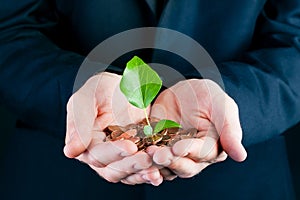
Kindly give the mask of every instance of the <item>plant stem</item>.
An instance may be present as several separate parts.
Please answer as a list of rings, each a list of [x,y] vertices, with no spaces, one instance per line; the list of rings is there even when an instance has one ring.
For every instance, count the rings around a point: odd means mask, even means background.
[[[149,120],[146,108],[143,109],[145,114],[146,120],[148,125],[151,126]]]

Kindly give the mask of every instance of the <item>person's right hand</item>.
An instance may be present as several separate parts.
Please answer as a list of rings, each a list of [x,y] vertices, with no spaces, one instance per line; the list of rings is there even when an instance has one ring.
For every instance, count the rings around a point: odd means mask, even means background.
[[[135,123],[140,121],[145,117],[143,110],[136,108],[129,103],[119,89],[119,84],[122,76],[109,73],[102,73],[92,77],[75,93],[70,97],[67,107],[67,127],[64,151],[65,155],[70,158],[75,158],[87,164],[101,176],[110,182],[117,182],[121,181],[128,184],[149,183],[156,185],[161,183],[162,179],[157,168],[152,165],[152,159],[144,152],[137,152],[137,147],[133,142],[126,140],[110,142],[104,142],[105,134],[103,131],[108,125],[117,125],[124,126],[131,123]]]

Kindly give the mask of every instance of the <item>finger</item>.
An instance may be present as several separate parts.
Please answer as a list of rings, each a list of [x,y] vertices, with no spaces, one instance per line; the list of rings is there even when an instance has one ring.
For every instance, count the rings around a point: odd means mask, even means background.
[[[82,160],[87,163],[93,165],[97,167],[102,167],[108,165],[113,162],[118,161],[124,158],[124,157],[132,155],[137,152],[137,148],[135,144],[130,141],[126,140],[121,140],[123,141],[105,142],[97,143],[93,146],[90,146],[87,152],[83,153],[83,155],[81,159]]]
[[[236,105],[232,103],[228,103],[232,105],[228,106],[228,108],[232,108],[231,109],[230,113],[229,111],[225,113],[223,125],[224,126],[220,127],[215,126],[220,134],[220,140],[222,147],[227,154],[234,160],[240,162],[245,160],[247,156],[247,153],[241,142],[242,140],[242,130],[240,124],[238,113],[238,109]]]
[[[124,179],[120,181],[122,183],[128,185],[135,185],[135,184],[130,182],[125,179]]]
[[[130,175],[136,173],[140,171],[148,168],[152,165],[152,161],[150,157],[144,152],[139,152],[131,156],[123,158],[122,160],[114,162],[108,165],[104,168],[98,168],[96,171],[103,177],[110,182],[114,182],[115,183],[120,181]]]
[[[180,121],[180,113],[177,112],[181,112],[180,111],[176,109],[178,107],[177,102],[177,97],[171,89],[173,88],[169,88],[163,92],[158,96],[151,109],[150,116],[155,118],[162,119],[167,119],[172,120],[178,122]],[[173,109],[168,109],[171,108]]]
[[[163,181],[163,177],[162,177],[158,168],[159,167],[153,166],[148,169],[144,170],[143,170],[138,174],[142,174],[143,179],[145,180],[149,183],[155,186],[156,186],[160,185]]]
[[[205,161],[209,161],[217,158],[218,154],[218,146],[217,142],[215,138],[207,137],[203,137],[199,139],[186,139],[176,142],[172,148],[172,152],[173,152],[175,156],[186,157],[190,158],[196,162]]]
[[[184,157],[178,157],[174,159],[168,167],[171,170],[180,177],[183,178],[190,178],[196,175],[202,171],[204,169],[212,163],[204,162],[196,162],[188,158]]]
[[[159,165],[157,165],[158,168],[164,180],[168,180],[169,181],[173,180],[178,176],[172,172],[172,171],[167,168],[163,167]],[[152,145],[147,148],[146,151],[149,156],[153,158],[154,154],[160,149],[162,148],[155,145]],[[159,155],[163,152],[158,153],[158,154],[161,158],[156,158],[156,161],[159,162],[161,161],[159,160],[164,160],[163,157],[166,155]],[[166,152],[170,155],[170,159],[172,159],[173,156],[171,154],[170,149]]]
[[[166,167],[170,165],[171,163],[175,158],[174,153],[173,155],[172,151],[170,147],[161,147],[155,151],[153,155],[153,160],[155,163],[155,164]]]
[[[121,181],[122,182],[132,185],[145,183],[155,185],[153,186],[157,186],[161,184],[163,180],[162,176],[161,176],[159,171],[157,167],[156,167],[153,166],[148,169],[143,170],[138,173],[130,175]]]
[[[106,133],[102,131],[101,131],[96,130],[92,131],[92,139],[89,146],[90,147],[94,146],[105,141],[106,137]]]
[[[154,186],[159,186],[163,181],[163,177],[160,175],[159,178],[158,178],[154,180],[148,182]],[[157,173],[160,174],[159,172]]]
[[[160,172],[164,180],[171,181],[175,179],[176,177],[177,179],[177,175],[170,170],[171,169],[166,168],[162,168],[161,167]]]
[[[134,174],[130,175],[124,179],[121,180],[121,182],[125,184],[132,185],[147,183],[149,181],[147,181],[143,178],[141,174]]]
[[[89,145],[92,138],[91,134],[95,127],[95,120],[98,115],[98,121],[103,121],[96,126],[96,130],[103,130],[110,121],[112,121],[112,117],[110,113],[105,110],[111,110],[111,107],[109,103],[111,103],[111,93],[114,93],[115,89],[116,88],[121,77],[117,75],[110,73],[102,73],[89,78],[86,82],[76,93],[72,95],[67,105],[67,121],[66,144],[64,151],[66,156],[72,158],[77,156],[86,150]],[[98,91],[100,85],[100,90],[101,92]],[[101,97],[99,93],[101,93]]]
[[[95,99],[92,94],[84,94],[80,91],[79,91],[73,95],[68,102],[67,107],[66,144],[64,150],[65,155],[70,158],[73,158],[77,156],[81,153],[85,151],[89,144],[91,140],[91,133],[94,123],[95,118],[97,114],[96,108],[96,104]]]
[[[81,138],[77,132],[73,132],[73,133],[68,134],[71,135],[69,140],[64,147],[63,151],[66,157],[70,158],[74,158],[76,157],[85,151],[90,141],[91,140],[87,137],[85,141]]]
[[[90,152],[85,152],[76,157],[76,159],[87,164],[93,165],[97,167],[104,167],[105,165],[101,163],[91,154],[88,153]],[[106,135],[104,132],[98,131],[93,131],[93,136],[92,140],[90,144],[90,148],[91,146],[95,146],[101,143],[103,143],[104,139],[105,139]]]
[[[222,151],[218,156],[217,158],[213,160],[213,163],[223,162],[222,161],[226,160],[226,159],[228,156],[226,152]]]
[[[178,157],[173,154],[171,148],[167,147],[163,147],[155,152],[153,157],[153,161],[157,164],[168,168],[174,172],[177,175],[182,178],[188,178],[193,176],[197,174],[210,164],[211,163],[203,162],[199,163],[189,158],[183,157]]]
[[[221,137],[221,143],[223,147],[223,148],[228,155],[234,160],[238,162],[241,162],[245,160],[247,156],[247,153],[245,149],[241,143],[240,141],[233,137],[226,137],[228,138],[223,137],[222,139]]]
[[[75,130],[70,133],[67,134],[69,139],[65,145],[63,151],[66,157],[70,158],[74,158],[76,157],[85,151],[91,140],[92,139],[88,136],[89,134],[87,131],[86,137],[81,137],[79,133]],[[70,128],[67,130],[70,131]]]
[[[98,93],[97,96],[98,99],[102,98],[103,100],[103,95],[107,95],[107,101],[103,102],[102,107],[100,111],[100,115],[104,115],[109,114],[110,116],[110,120],[109,124],[112,125],[125,125],[133,123],[137,123],[141,121],[145,118],[145,114],[143,109],[140,109],[130,104],[123,93],[121,91],[119,85],[121,80],[121,76],[113,74],[113,77],[107,77],[107,76],[101,80],[101,84],[105,86],[106,86],[104,93]],[[149,114],[151,108],[149,105],[146,109],[147,114]],[[102,123],[102,121],[99,122]]]
[[[146,148],[146,153],[151,157],[153,157],[154,153],[158,150],[162,148],[161,147],[154,145],[152,145]]]
[[[162,105],[157,102],[159,101],[156,101],[153,105],[151,111],[151,117],[152,117],[160,119],[166,119],[168,118],[167,113],[167,112],[166,108]]]
[[[246,151],[241,142],[242,140],[242,131],[239,119],[239,112],[237,104],[235,103],[233,99],[229,97],[226,93],[221,90],[221,92],[214,92],[219,90],[215,88],[219,86],[213,86],[209,87],[210,93],[213,93],[211,108],[211,120],[214,124],[220,136],[220,141],[223,148],[226,153],[233,159],[237,161],[242,161],[246,159],[247,155]]]

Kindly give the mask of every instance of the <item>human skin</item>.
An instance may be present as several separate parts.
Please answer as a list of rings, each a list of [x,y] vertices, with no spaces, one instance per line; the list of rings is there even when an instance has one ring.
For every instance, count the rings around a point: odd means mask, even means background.
[[[178,176],[182,178],[189,178],[194,176],[210,165],[219,162],[224,161],[228,155],[234,160],[240,162],[246,159],[247,154],[241,142],[242,138],[242,131],[239,119],[238,107],[234,100],[230,97],[214,82],[210,80],[200,79],[193,79],[184,81],[178,83],[161,93],[151,108],[151,116],[162,119],[170,119],[180,123],[184,129],[193,128],[198,128],[198,139],[185,139],[177,142],[171,147],[163,147],[151,146],[147,148],[147,152],[160,171],[165,180],[171,180]],[[139,178],[138,174],[134,174],[129,176],[125,179],[127,184],[134,184]]]
[[[70,99],[67,106],[67,122],[66,145],[64,149],[65,155],[70,158],[75,158],[87,164],[106,180],[110,182],[120,182],[132,185],[146,183],[157,185],[161,184],[163,180],[172,180],[176,177],[188,178],[197,174],[211,164],[225,160],[228,155],[236,161],[243,161],[246,157],[246,152],[241,143],[242,133],[239,121],[238,108],[234,101],[213,81],[194,79],[180,82],[160,94],[152,107],[151,112],[151,117],[170,119],[181,123],[184,128],[197,127],[199,139],[185,139],[178,142],[172,147],[163,147],[151,146],[144,152],[138,152],[136,145],[128,140],[110,142],[104,142],[105,136],[103,129],[109,125],[125,125],[141,121],[145,116],[143,111],[132,106],[121,93],[119,87],[121,76],[109,73],[102,73],[89,79]]]
[[[138,152],[137,146],[133,142],[125,140],[124,141],[104,142],[105,136],[103,130],[109,125],[117,125],[124,126],[131,123],[135,123],[141,121],[145,116],[143,110],[136,108],[129,103],[120,91],[119,86],[121,76],[110,73],[102,73],[92,77],[75,93],[70,97],[67,107],[67,128],[65,141],[66,143],[64,150],[65,155],[70,158],[75,158],[87,164],[99,174],[103,178],[110,182],[119,182],[128,176],[133,174],[137,174],[138,183],[149,183],[155,185],[162,183],[162,178],[157,167],[153,166],[152,158],[145,152]]]
[[[239,119],[238,107],[234,100],[230,97],[213,81],[204,79],[192,79],[179,82],[159,95],[151,110],[151,116],[159,118],[165,118],[180,122],[185,129],[194,127],[198,129],[198,139],[185,139],[177,142],[171,147],[156,147],[152,146],[148,150],[153,157],[153,161],[158,165],[169,168],[180,177],[187,178],[194,176],[211,164],[225,160],[228,154],[234,160],[240,162],[246,159],[247,154],[241,142],[242,138],[242,131]]]

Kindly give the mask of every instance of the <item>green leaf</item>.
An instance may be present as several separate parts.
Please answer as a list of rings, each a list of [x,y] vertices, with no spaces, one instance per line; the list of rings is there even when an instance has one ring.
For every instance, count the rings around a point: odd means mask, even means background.
[[[153,134],[153,130],[151,126],[150,125],[146,125],[145,127],[144,125],[144,134],[147,136],[151,136]]]
[[[158,93],[162,85],[162,81],[158,75],[150,66],[143,62],[144,61],[135,55],[127,64],[125,69],[123,73],[123,76],[120,83],[120,88],[122,92],[126,97],[131,104],[139,108],[143,109],[147,107],[153,100]]]
[[[158,133],[163,130],[167,128],[181,128],[181,125],[176,122],[172,121],[173,120],[169,120],[163,119],[165,120],[160,120],[156,125],[154,129],[154,133]]]

